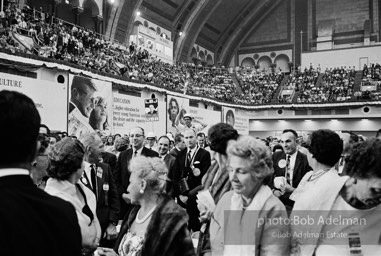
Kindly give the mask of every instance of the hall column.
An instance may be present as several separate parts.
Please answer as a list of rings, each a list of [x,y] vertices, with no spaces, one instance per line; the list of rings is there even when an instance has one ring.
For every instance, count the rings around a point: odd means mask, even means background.
[[[102,33],[104,32],[102,30],[101,32],[101,27],[103,26],[101,26],[103,21],[103,17],[102,17],[98,15],[98,16],[92,18],[94,22],[95,28],[95,30],[96,32],[101,34]]]
[[[75,25],[80,25],[80,14],[83,13],[84,9],[82,7],[76,6],[78,7],[74,7],[72,10],[72,11],[75,15]]]

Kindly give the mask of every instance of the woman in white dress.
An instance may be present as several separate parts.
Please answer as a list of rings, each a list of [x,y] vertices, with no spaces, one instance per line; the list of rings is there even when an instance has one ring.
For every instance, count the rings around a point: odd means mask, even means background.
[[[45,191],[50,194],[61,198],[71,203],[74,207],[76,211],[80,228],[81,228],[83,252],[86,254],[95,250],[99,242],[101,234],[101,230],[99,222],[96,215],[96,199],[94,193],[80,182],[79,181],[82,175],[84,168],[84,155],[85,151],[83,146],[78,140],[67,137],[54,145],[49,154],[49,166],[47,171],[49,178],[46,184]]]

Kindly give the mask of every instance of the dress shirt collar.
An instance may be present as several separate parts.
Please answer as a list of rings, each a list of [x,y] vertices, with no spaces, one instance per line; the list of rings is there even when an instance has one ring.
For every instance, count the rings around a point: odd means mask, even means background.
[[[132,148],[133,152],[133,157],[136,150],[137,154],[135,155],[140,156],[142,151],[144,147],[139,148],[141,149],[135,150],[135,148]]]
[[[17,168],[3,168],[5,169],[0,169],[0,177],[10,176],[15,175],[29,175],[30,173],[27,169]]]

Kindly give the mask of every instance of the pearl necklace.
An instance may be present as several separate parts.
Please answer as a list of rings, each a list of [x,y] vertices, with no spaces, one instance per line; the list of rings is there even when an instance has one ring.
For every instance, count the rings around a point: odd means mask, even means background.
[[[141,224],[145,222],[152,214],[156,208],[156,206],[154,206],[142,219],[138,219],[140,218],[138,217],[141,209],[140,208],[136,216],[135,221],[137,224]]]

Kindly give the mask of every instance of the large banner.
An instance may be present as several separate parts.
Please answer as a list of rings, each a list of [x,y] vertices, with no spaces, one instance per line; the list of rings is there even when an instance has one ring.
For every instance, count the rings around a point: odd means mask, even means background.
[[[146,134],[149,132],[154,132],[157,137],[165,134],[165,124],[164,120],[159,121],[161,113],[165,113],[166,109],[164,101],[151,100],[153,101],[145,101],[148,100],[140,97],[136,97],[119,93],[115,91],[113,94],[113,116],[114,134],[118,133],[122,135],[124,134],[128,134],[131,128],[135,126],[139,126],[144,129]],[[153,105],[149,111],[146,111],[146,105],[149,110],[151,105]],[[152,114],[149,113],[152,109]],[[156,101],[156,104],[152,103]]]
[[[112,96],[112,84],[109,82],[79,76],[69,75],[69,95],[68,99],[69,103],[68,118],[68,134],[78,137],[84,133],[98,131],[105,135],[111,134],[113,128],[112,113],[113,115]]]
[[[189,99],[168,95],[167,98],[168,98],[167,127],[167,132],[170,132],[174,135],[178,133],[184,132],[186,128],[183,118],[185,114],[190,114],[194,118],[192,122],[192,127],[198,132],[204,132],[207,136],[208,129],[213,125],[217,123],[221,122],[221,112],[212,110],[193,107],[189,105]]]
[[[173,134],[174,135],[183,131],[184,130],[184,126],[182,118],[189,108],[189,99],[167,95],[167,132],[169,132]]]
[[[210,127],[220,122],[221,122],[221,112],[212,110],[199,108],[193,107],[189,107],[189,111],[192,116],[196,119],[192,122],[198,121],[195,123],[198,123],[206,125],[201,131],[202,132],[206,135],[208,134],[208,131]]]
[[[223,107],[223,122],[231,125],[237,130],[239,134],[244,135],[249,135],[249,119],[245,113],[247,111],[235,109],[233,108]]]
[[[51,130],[66,131],[67,121],[67,83],[61,83],[30,78],[22,76],[18,76],[6,73],[0,73],[0,90],[18,91],[30,97],[34,102],[38,110],[41,117],[41,123],[46,124]]]

